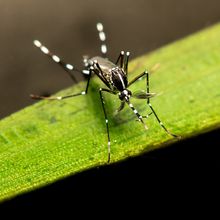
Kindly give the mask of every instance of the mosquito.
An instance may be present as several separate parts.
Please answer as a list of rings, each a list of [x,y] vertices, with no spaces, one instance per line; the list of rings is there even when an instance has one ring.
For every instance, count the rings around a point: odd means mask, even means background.
[[[108,155],[107,162],[110,163],[111,153],[111,142],[109,128],[109,123],[104,100],[103,93],[109,93],[113,95],[117,95],[121,103],[117,111],[118,112],[124,109],[126,104],[133,112],[136,116],[138,121],[143,124],[145,129],[148,128],[143,119],[149,117],[149,115],[153,114],[160,125],[164,129],[166,133],[176,138],[179,138],[179,136],[172,133],[167,129],[159,118],[156,112],[150,102],[150,99],[156,95],[150,92],[149,83],[149,74],[146,70],[144,71],[129,82],[127,77],[128,73],[128,65],[130,54],[130,52],[121,51],[115,63],[109,60],[106,55],[107,55],[106,34],[105,35],[103,24],[98,22],[96,26],[98,32],[101,43],[101,52],[102,56],[97,56],[90,58],[85,55],[83,60],[85,69],[81,70],[81,71],[74,67],[74,65],[64,62],[61,58],[54,54],[38,40],[33,41],[34,45],[40,49],[44,54],[48,56],[62,67],[74,81],[76,81],[75,77],[73,73],[75,71],[88,76],[86,86],[84,90],[77,93],[64,96],[56,96],[58,97],[51,96],[47,97],[38,95],[30,95],[32,99],[61,100],[87,94],[92,73],[93,74],[97,75],[107,88],[99,88],[99,94],[102,107],[104,115],[108,142],[107,143]],[[138,99],[144,99],[152,112],[144,116],[138,113],[138,111],[133,105],[130,101],[131,97]],[[146,79],[146,90],[137,91],[132,93],[128,88],[143,77],[147,78]]]

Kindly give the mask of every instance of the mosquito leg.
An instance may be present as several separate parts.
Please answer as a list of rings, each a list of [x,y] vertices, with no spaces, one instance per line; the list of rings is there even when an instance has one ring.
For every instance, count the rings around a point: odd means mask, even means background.
[[[154,112],[150,112],[150,113],[144,116],[141,117],[143,118],[147,118]]]
[[[102,23],[97,23],[97,24],[96,26],[99,33],[99,38],[102,43],[101,44],[101,52],[104,57],[106,57],[107,49],[106,42],[105,44],[106,38],[106,36],[104,31],[102,30],[104,30],[103,25]]]
[[[148,106],[149,106],[152,111],[152,112],[156,118],[161,127],[165,130],[165,132],[172,136],[176,138],[180,138],[181,137],[172,133],[167,129],[159,118],[157,114],[152,106],[150,102],[150,98],[148,98],[147,101]],[[149,92],[149,74],[146,70],[145,72],[146,76],[146,88],[148,94]]]
[[[128,100],[127,103],[136,116],[137,116],[138,120],[139,121],[143,124],[145,129],[148,129],[147,125],[145,124],[143,120],[143,116],[139,114],[137,110],[134,108],[133,104],[131,104]]]
[[[48,96],[50,97],[35,95],[31,94],[30,97],[33,99],[39,99],[54,100],[60,100],[69,98],[81,95],[86,95],[88,91],[89,84],[92,72],[92,69],[90,69],[87,81],[86,87],[84,91],[78,93],[72,94],[65,96],[56,96],[58,97]]]
[[[67,73],[75,83],[77,82],[75,76],[73,75],[73,71],[76,71],[82,73],[84,72],[80,71],[73,66],[72,64],[66,63],[59,57],[51,52],[50,51],[48,48],[43,45],[40,41],[36,40],[33,41],[33,42],[35,46],[39,48],[41,51],[55,62],[61,66]]]
[[[103,72],[100,66],[97,61],[98,60],[94,60],[93,62],[93,66],[90,66],[93,68],[96,75],[103,75]],[[106,84],[108,84],[108,81],[104,78],[102,78],[103,82]]]
[[[151,104],[152,103],[148,103],[148,104],[156,118],[161,127],[165,130],[165,132],[172,136],[176,138],[180,138],[180,136],[178,135],[176,135],[170,132],[164,125],[157,115],[154,109]]]
[[[181,137],[172,133],[167,129],[159,118],[157,114],[152,106],[150,102],[150,98],[147,98],[147,103],[150,108],[152,112],[156,118],[161,127],[165,130],[165,132],[172,136],[176,138],[180,138]],[[128,87],[134,83],[139,79],[144,76],[146,76],[146,91],[149,95],[150,91],[149,86],[149,73],[146,71],[145,71],[139,75],[132,80],[128,85]]]
[[[149,118],[149,117],[152,113],[151,111],[149,114],[142,116],[142,118],[147,118],[145,119]],[[139,121],[139,119],[136,119],[136,121]]]
[[[145,72],[146,76],[146,88],[148,94],[149,92],[149,74],[146,70]],[[150,102],[150,98],[147,99],[147,103],[149,106]]]
[[[146,75],[147,72],[145,70],[144,72],[140,74],[132,80],[129,82],[127,87],[129,87],[130,86],[138,80],[145,75]]]
[[[126,55],[124,51],[121,51],[118,57],[116,62],[115,63],[117,66],[120,61],[120,68],[123,68],[126,74],[128,73],[128,64],[130,53],[131,52],[126,52]]]
[[[130,52],[126,52],[126,57],[124,66],[124,70],[127,75],[128,73],[128,64],[129,60]]]
[[[102,93],[103,92],[107,92],[111,94],[116,94],[112,91],[104,88],[100,88],[99,91],[101,101],[104,114],[105,119],[106,127],[108,142],[108,158],[107,162],[109,163],[110,162],[111,154],[111,146],[110,135],[109,130],[108,119],[107,114],[105,108],[105,104],[104,99]]]
[[[123,68],[124,56],[125,52],[124,54],[124,51],[121,51],[118,57],[116,62],[115,63],[117,66],[120,61],[120,67]]]

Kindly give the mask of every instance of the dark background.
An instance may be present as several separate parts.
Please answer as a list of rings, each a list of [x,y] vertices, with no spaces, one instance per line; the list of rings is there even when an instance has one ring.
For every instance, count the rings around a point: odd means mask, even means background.
[[[92,56],[98,54],[100,45],[98,39],[95,24],[99,21],[103,22],[105,30],[107,34],[107,40],[110,58],[115,59],[121,50],[130,51],[132,58],[141,55],[212,24],[220,20],[220,0],[134,0],[136,1],[128,0],[93,0],[89,1],[81,0],[23,0],[19,1],[13,0],[0,0],[0,94],[0,119],[34,102],[28,98],[30,93],[43,94],[47,93],[50,94],[60,90],[73,84],[60,67],[48,59],[33,46],[32,41],[35,39],[39,39],[50,49],[68,62],[72,63],[80,67],[83,55],[87,54]]]
[[[65,74],[60,67],[49,60],[32,45],[33,39],[39,39],[50,49],[65,60],[80,67],[83,55],[88,54],[92,56],[99,53],[99,43],[95,26],[97,21],[102,21],[106,32],[110,58],[116,58],[120,50],[129,50],[133,58],[215,23],[220,20],[220,0],[214,0],[123,0],[119,1],[113,0],[106,1],[100,0],[86,1],[72,0],[38,0],[6,1],[0,0],[0,25],[1,29],[0,36],[0,97],[1,101],[0,110],[0,119],[34,102],[28,98],[30,93],[42,94],[55,92],[71,85],[72,81]],[[155,151],[151,153],[116,164],[105,167],[95,168],[80,174],[70,177],[46,187],[27,194],[5,203],[10,206],[28,208],[32,206],[44,208],[49,204],[58,205],[64,204],[72,207],[77,203],[80,207],[96,206],[93,199],[98,199],[96,213],[100,211],[100,205],[105,206],[105,202],[113,198],[113,203],[107,202],[106,213],[112,213],[116,203],[118,205],[139,203],[143,205],[150,204],[156,207],[166,205],[171,198],[171,207],[176,206],[182,201],[186,201],[183,210],[190,205],[194,210],[194,205],[198,203],[206,207],[207,203],[213,202],[218,190],[217,179],[219,171],[218,167],[219,163],[217,150],[220,145],[219,138],[219,129],[198,137],[184,141],[164,149]],[[130,212],[127,208],[125,212]]]

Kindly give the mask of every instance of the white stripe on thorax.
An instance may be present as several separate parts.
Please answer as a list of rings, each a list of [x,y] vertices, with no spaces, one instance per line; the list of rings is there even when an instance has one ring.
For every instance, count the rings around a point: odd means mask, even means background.
[[[122,83],[123,89],[125,89],[125,85],[122,77],[120,73],[118,73],[120,79]]]

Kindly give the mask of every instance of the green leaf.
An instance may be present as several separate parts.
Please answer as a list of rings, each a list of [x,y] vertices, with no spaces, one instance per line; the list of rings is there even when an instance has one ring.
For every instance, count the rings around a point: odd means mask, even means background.
[[[55,181],[69,175],[77,173],[92,167],[107,164],[107,138],[104,117],[98,92],[100,82],[95,76],[91,81],[88,95],[59,101],[41,101],[14,114],[0,121],[0,200],[4,200]],[[136,59],[129,64],[129,81],[146,69],[150,70],[155,64],[160,63],[160,67],[150,75],[150,92],[156,92],[157,96],[151,98],[151,103],[166,127],[172,132],[186,138],[220,126],[220,26],[219,24]],[[111,163],[155,149],[179,140],[167,135],[152,115],[146,120],[149,129],[145,130],[143,125],[137,121],[135,116],[128,106],[118,114],[113,115],[120,103],[117,96],[106,94],[105,99],[109,119],[110,133],[112,142],[111,149]],[[146,115],[150,112],[145,100],[130,99],[141,114]],[[69,94],[83,90],[85,82],[59,92],[58,94]],[[131,86],[132,91],[145,89],[145,78]]]

